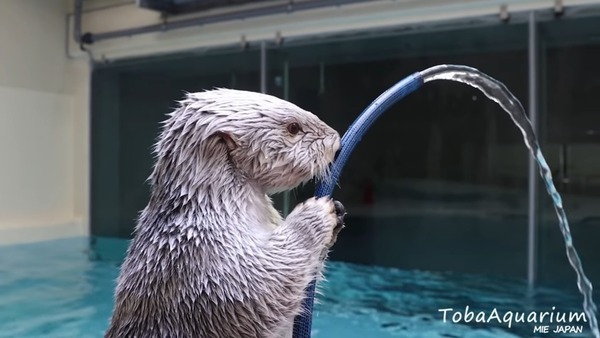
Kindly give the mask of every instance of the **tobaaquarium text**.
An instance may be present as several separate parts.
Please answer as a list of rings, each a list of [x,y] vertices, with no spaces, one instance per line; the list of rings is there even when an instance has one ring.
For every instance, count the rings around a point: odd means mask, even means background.
[[[580,323],[586,323],[587,319],[584,312],[569,312],[557,311],[556,307],[552,307],[552,311],[540,312],[532,311],[528,312],[516,311],[500,311],[495,308],[490,311],[474,311],[468,306],[461,310],[450,308],[437,309],[442,315],[443,322],[460,323],[478,323],[499,324],[506,325],[507,328],[511,328],[517,323],[534,325],[533,332],[538,333],[579,333],[583,332],[583,325]]]

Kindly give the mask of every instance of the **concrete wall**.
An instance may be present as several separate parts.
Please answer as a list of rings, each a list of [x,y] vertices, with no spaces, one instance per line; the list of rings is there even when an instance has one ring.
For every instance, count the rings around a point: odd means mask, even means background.
[[[83,235],[87,233],[87,163],[88,65],[83,58],[76,61],[67,59],[65,51],[65,37],[67,4],[62,0],[1,0],[0,5],[0,101],[0,152],[1,157],[0,174],[0,244],[30,241],[69,236]]]

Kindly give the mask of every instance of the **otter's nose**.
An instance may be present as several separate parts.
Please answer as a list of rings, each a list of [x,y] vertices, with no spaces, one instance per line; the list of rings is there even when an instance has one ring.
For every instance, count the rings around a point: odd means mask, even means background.
[[[340,150],[340,146],[341,144],[339,134],[335,133],[326,138],[324,144],[329,148],[328,151],[329,152],[328,156],[330,161],[335,161]]]
[[[341,146],[339,134],[334,137],[334,141],[333,148],[335,153],[337,154],[339,151]]]
[[[333,133],[324,139],[324,144],[327,149],[328,157],[329,161],[331,161],[335,160],[340,149],[341,143],[339,135],[337,133]]]
[[[338,147],[334,155],[334,161],[337,160],[338,157],[341,151],[341,147]]]
[[[338,134],[336,133],[332,133],[327,137],[325,138],[324,143],[326,147],[331,148],[331,149],[333,153],[337,153],[340,148],[341,143],[340,142],[340,138]]]

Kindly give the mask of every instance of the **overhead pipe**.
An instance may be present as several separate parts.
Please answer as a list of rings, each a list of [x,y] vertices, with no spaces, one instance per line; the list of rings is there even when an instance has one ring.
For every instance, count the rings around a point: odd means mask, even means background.
[[[80,44],[82,43],[81,34],[82,24],[81,26],[82,14],[83,0],[75,0],[74,3],[74,19],[73,34],[73,38],[76,42]]]
[[[73,34],[73,38],[79,45],[81,50],[85,50],[84,44],[90,44],[94,41],[91,39],[92,35],[91,33],[82,34],[82,22],[83,4],[83,0],[74,0],[74,21]]]
[[[92,44],[99,41],[150,33],[159,32],[204,25],[236,20],[241,20],[263,16],[298,12],[323,8],[369,2],[371,0],[317,0],[294,3],[292,0],[286,3],[281,3],[258,8],[244,10],[208,16],[169,22],[160,23],[138,27],[100,33],[89,33],[81,34],[82,0],[75,0],[74,22],[74,35],[75,39],[80,45],[87,44]]]

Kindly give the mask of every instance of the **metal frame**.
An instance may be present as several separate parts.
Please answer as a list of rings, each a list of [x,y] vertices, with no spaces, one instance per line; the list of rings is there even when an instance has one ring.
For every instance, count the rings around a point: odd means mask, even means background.
[[[260,83],[261,93],[267,93],[267,49],[266,42],[262,41],[260,45]]]
[[[529,290],[532,290],[535,286],[537,274],[537,235],[539,226],[538,217],[538,168],[535,160],[533,156],[529,154],[528,173],[528,235],[527,258],[527,278]],[[538,33],[536,15],[535,11],[529,12],[528,41],[528,64],[529,118],[533,128],[534,133],[538,136],[538,88],[537,84],[538,76],[538,65],[537,61],[538,53]]]
[[[528,223],[527,246],[527,277],[528,287],[531,291],[535,288],[537,280],[538,258],[538,245],[537,240],[539,225],[538,214],[539,210],[538,199],[538,168],[535,159],[530,154],[528,164]],[[537,11],[533,10],[528,13],[528,81],[529,103],[529,119],[537,136],[539,130],[538,111],[538,41],[539,43]],[[260,67],[261,92],[267,93],[266,82],[267,67],[266,54],[268,53],[266,42],[262,41],[260,47],[261,54]],[[288,100],[289,92],[289,62],[286,60],[283,65],[284,69],[284,99]],[[288,213],[290,206],[289,192],[283,193],[283,199],[284,217]]]
[[[260,7],[243,10],[238,10],[224,13],[169,22],[165,19],[163,23],[100,33],[95,33],[87,32],[81,35],[81,28],[82,0],[75,0],[75,9],[74,13],[76,30],[75,39],[79,44],[91,44],[98,41],[124,37],[130,37],[135,35],[158,32],[163,32],[171,30],[205,25],[234,20],[240,20],[271,15],[290,13],[340,6],[359,3],[369,2],[371,0],[315,0],[298,2],[288,1]]]
[[[531,289],[536,286],[539,260],[538,250],[539,246],[538,240],[539,224],[538,214],[540,210],[539,201],[539,178],[538,169],[533,157],[529,156],[528,171],[528,221],[527,244],[527,277],[528,285]],[[538,26],[539,22],[544,21],[542,10],[532,10],[528,13],[528,80],[529,102],[529,116],[534,132],[539,135],[540,123],[538,114],[539,106],[539,47],[540,39]],[[261,92],[267,93],[267,72],[268,68],[267,59],[268,47],[271,42],[267,41],[260,41],[260,84]],[[94,35],[94,41],[151,31],[158,27],[142,27],[127,31],[111,32]],[[561,1],[556,0],[553,15],[571,17],[588,15],[585,12],[586,7],[571,8],[565,13]],[[82,0],[75,0],[74,26],[73,37],[77,41],[82,42],[81,22]],[[284,63],[284,98],[288,100],[289,92],[289,61]],[[284,215],[289,212],[290,197],[289,192],[284,195]],[[186,24],[187,20],[174,23],[170,23],[169,29],[191,25],[191,21]],[[316,1],[312,3],[330,4],[334,2],[353,3],[362,2],[358,0],[338,1]],[[514,15],[506,17],[513,21],[515,19]],[[165,29],[164,25],[160,25],[160,30]],[[243,15],[238,12],[230,14]],[[195,21],[194,25],[202,24]],[[202,18],[197,20],[203,20],[207,18]]]

